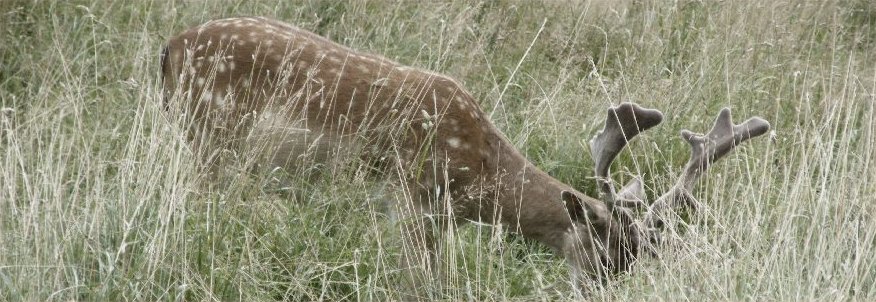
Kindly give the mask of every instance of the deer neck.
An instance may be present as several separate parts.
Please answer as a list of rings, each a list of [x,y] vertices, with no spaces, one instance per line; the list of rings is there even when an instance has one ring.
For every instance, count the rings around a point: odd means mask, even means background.
[[[502,224],[521,234],[525,237],[539,241],[557,250],[561,249],[564,241],[564,236],[572,229],[573,224],[566,207],[561,198],[561,192],[566,191],[574,192],[580,196],[585,196],[570,186],[559,181],[538,168],[517,151],[508,141],[503,139],[503,143],[497,145],[502,147],[497,154],[503,154],[498,157],[496,170],[498,182],[503,185],[495,192]],[[586,201],[596,208],[604,207],[601,203],[589,199]]]

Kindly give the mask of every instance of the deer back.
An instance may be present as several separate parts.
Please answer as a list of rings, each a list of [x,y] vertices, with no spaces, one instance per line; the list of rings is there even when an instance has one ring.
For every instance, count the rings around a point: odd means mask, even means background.
[[[497,156],[513,151],[502,134],[489,122],[473,97],[456,81],[446,76],[402,65],[381,56],[356,51],[299,28],[267,18],[232,18],[209,22],[185,31],[169,40],[162,62],[166,106],[181,109],[192,117],[190,139],[210,138],[212,145],[201,142],[202,148],[220,148],[235,144],[246,144],[258,139],[285,142],[275,152],[274,163],[288,163],[307,150],[323,150],[316,156],[323,159],[338,156],[337,151],[351,149],[371,162],[393,158],[404,166],[420,166],[437,165],[448,173],[455,186],[463,186],[498,168]]]

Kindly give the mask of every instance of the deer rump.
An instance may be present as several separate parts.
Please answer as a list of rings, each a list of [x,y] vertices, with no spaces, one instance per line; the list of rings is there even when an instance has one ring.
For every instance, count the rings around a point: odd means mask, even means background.
[[[676,185],[649,206],[645,206],[642,182],[636,179],[617,191],[610,177],[609,165],[632,137],[662,122],[662,112],[627,102],[608,109],[605,126],[590,143],[600,195],[593,199],[544,173],[521,155],[497,128],[489,121],[475,99],[455,80],[432,72],[405,66],[380,56],[359,52],[288,24],[265,18],[233,18],[207,22],[170,38],[161,59],[166,109],[185,118],[185,129],[195,151],[206,163],[213,163],[224,150],[260,149],[270,164],[294,171],[303,169],[301,158],[313,159],[306,164],[330,163],[337,158],[360,158],[399,179],[399,187],[404,193],[407,219],[402,219],[406,250],[427,252],[404,252],[399,266],[429,270],[434,264],[434,240],[428,226],[471,220],[504,224],[512,230],[548,245],[568,260],[575,282],[580,284],[626,270],[642,253],[654,253],[667,217],[677,210],[696,206],[689,193],[706,168],[742,142],[767,132],[770,126],[764,119],[754,117],[736,126],[731,120],[729,108],[721,111],[711,131],[703,136],[684,130],[681,137],[691,144],[692,156]],[[642,215],[635,215],[635,208],[642,208]]]

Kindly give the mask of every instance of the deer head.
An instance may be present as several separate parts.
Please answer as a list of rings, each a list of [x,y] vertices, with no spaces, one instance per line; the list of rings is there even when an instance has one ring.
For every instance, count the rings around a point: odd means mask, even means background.
[[[600,191],[599,195],[609,215],[600,216],[588,215],[597,212],[587,208],[586,203],[572,194],[563,194],[572,219],[586,222],[584,230],[579,230],[567,240],[567,257],[573,264],[573,276],[577,278],[588,275],[599,279],[615,273],[628,270],[637,257],[644,254],[656,255],[656,247],[661,241],[660,234],[667,218],[676,210],[697,209],[697,203],[690,193],[698,180],[709,166],[730,152],[739,144],[749,139],[766,133],[770,127],[769,122],[755,116],[738,125],[733,124],[729,108],[721,110],[711,130],[703,136],[684,129],[680,136],[691,145],[691,156],[682,174],[675,185],[648,207],[642,220],[632,218],[636,208],[645,209],[643,183],[636,177],[617,192],[609,176],[609,166],[629,140],[643,131],[655,126],[662,121],[662,114],[656,110],[643,108],[629,102],[609,109],[604,128],[590,142],[591,154],[595,164],[595,175]],[[586,273],[576,272],[574,268],[581,269]]]
[[[656,253],[659,235],[673,210],[696,206],[689,192],[706,168],[747,139],[766,133],[770,124],[758,117],[734,126],[728,109],[722,110],[712,130],[704,136],[682,130],[682,137],[691,144],[692,156],[676,185],[648,207],[642,219],[634,219],[634,208],[646,208],[643,183],[637,178],[618,190],[610,179],[609,167],[630,139],[663,121],[661,112],[628,102],[609,109],[604,127],[590,143],[599,190],[599,198],[590,198],[541,171],[514,148],[501,131],[490,122],[473,97],[459,83],[446,76],[400,64],[377,55],[359,52],[285,23],[265,18],[233,18],[208,22],[172,37],[162,54],[165,107],[190,118],[186,130],[196,152],[209,157],[220,149],[268,141],[277,147],[270,149],[270,164],[288,168],[306,154],[320,162],[353,155],[384,164],[377,174],[397,181],[405,201],[400,205],[410,217],[431,216],[424,219],[404,219],[405,247],[399,265],[412,272],[429,270],[434,242],[427,226],[447,219],[480,221],[499,224],[546,244],[565,256],[575,279],[600,278],[626,270],[640,255]]]

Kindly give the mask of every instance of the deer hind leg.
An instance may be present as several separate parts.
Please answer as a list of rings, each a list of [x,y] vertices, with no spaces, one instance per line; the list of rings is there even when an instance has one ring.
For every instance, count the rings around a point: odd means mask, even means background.
[[[186,113],[181,121],[188,142],[197,165],[198,173],[214,181],[218,179],[224,165],[233,153],[237,140],[227,126],[221,124],[227,120],[223,113],[211,109],[209,104],[193,101],[187,103],[198,103],[183,109]],[[212,95],[213,91],[193,91],[191,99],[199,99],[206,98],[205,95]]]

